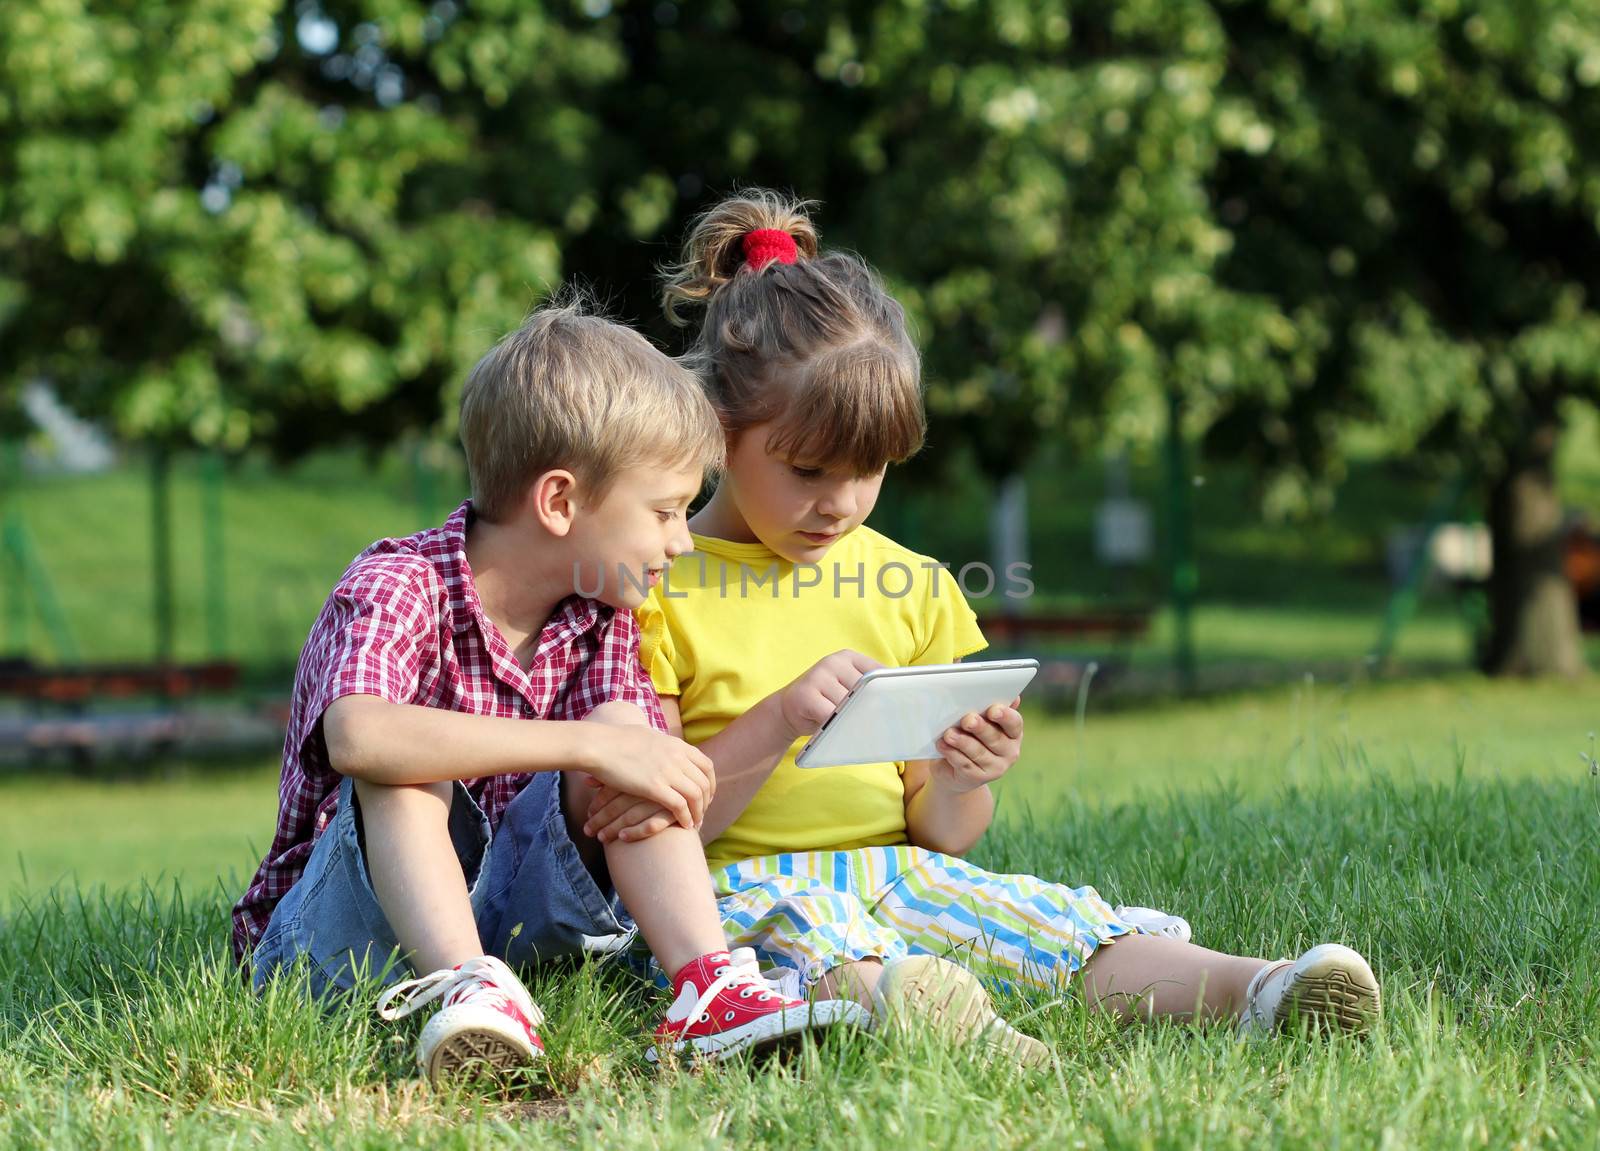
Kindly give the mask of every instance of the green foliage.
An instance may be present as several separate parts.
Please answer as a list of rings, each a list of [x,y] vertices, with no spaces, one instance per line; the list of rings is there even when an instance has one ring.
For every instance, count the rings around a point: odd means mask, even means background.
[[[137,6],[10,4],[0,16],[0,176],[0,247],[6,272],[0,295],[0,379],[50,376],[81,411],[110,415],[123,435],[239,448],[260,440],[287,451],[354,436],[378,442],[439,419],[444,395],[475,357],[561,275],[560,242],[572,190],[585,182],[594,132],[583,107],[591,89],[619,73],[613,37],[580,15],[503,6],[443,18],[418,3],[317,7],[174,1]]]
[[[124,434],[240,447],[261,439],[289,452],[352,435],[383,443],[405,428],[450,427],[451,398],[467,363],[569,269],[593,279],[660,334],[649,273],[695,207],[739,182],[772,183],[822,198],[824,230],[884,267],[920,322],[939,442],[969,441],[986,471],[1003,472],[1047,438],[1149,440],[1160,433],[1168,390],[1182,390],[1192,428],[1290,478],[1283,498],[1339,468],[1339,418],[1371,417],[1399,444],[1501,451],[1529,398],[1600,390],[1600,320],[1592,310],[1600,197],[1600,14],[1577,3],[1301,4],[1263,0],[1046,4],[839,0],[815,4],[426,4],[411,0],[315,4],[166,0],[137,7],[32,3],[0,14],[0,332],[0,379],[50,374],[83,410],[112,413]]]
[[[1228,446],[1245,447],[1263,417],[1279,434],[1261,438],[1258,455],[1320,460],[1336,449],[1334,414],[1355,412],[1384,430],[1396,450],[1434,449],[1491,483],[1524,456],[1531,432],[1557,419],[1563,398],[1600,399],[1600,135],[1600,11],[1591,4],[1486,0],[1469,4],[1344,3],[1324,5],[1229,0],[1217,5],[1233,61],[1223,88],[1253,111],[1273,143],[1263,150],[1229,149],[1219,158],[1215,192],[1220,220],[1238,237],[1222,279],[1242,289],[1272,292],[1287,312],[1315,316],[1332,335],[1316,359],[1313,385],[1271,413],[1245,412]]]
[[[1044,438],[1107,425],[1115,438],[1154,436],[1169,388],[1280,393],[1307,370],[1306,336],[1263,295],[1220,288],[1213,273],[1232,239],[1213,219],[1206,184],[1221,149],[1270,141],[1244,100],[1222,98],[1226,38],[1208,4],[1056,5],[833,2],[813,5],[595,5],[433,5],[386,0],[363,4],[222,6],[174,2],[125,11],[32,4],[7,9],[0,161],[13,190],[0,204],[0,249],[11,272],[0,295],[0,378],[51,375],[84,411],[112,413],[124,434],[240,447],[262,439],[290,452],[353,434],[379,443],[406,427],[449,426],[450,396],[467,363],[569,267],[606,279],[633,318],[653,317],[650,265],[696,205],[739,181],[773,183],[824,199],[824,228],[886,267],[920,323],[928,353],[931,409],[945,436],[971,440],[986,471],[1004,471]]]
[[[1312,365],[1303,337],[1266,295],[1221,288],[1214,273],[1232,238],[1213,219],[1206,183],[1222,146],[1261,135],[1244,102],[1219,98],[1225,65],[1223,27],[1207,4],[940,4],[894,0],[804,5],[685,5],[670,26],[629,18],[631,138],[644,164],[677,180],[681,207],[663,239],[704,195],[742,181],[790,187],[821,200],[825,240],[857,247],[884,270],[916,319],[925,351],[935,444],[968,443],[986,473],[1005,473],[1047,439],[1151,440],[1163,427],[1168,389],[1188,388],[1197,423],[1209,418],[1212,394],[1283,391]],[[647,260],[618,252],[604,266],[630,269],[629,315],[651,315]]]
[[[987,472],[1007,473],[1041,440],[1067,431],[1092,440],[1153,440],[1165,424],[1167,391],[1184,388],[1203,420],[1205,397],[1215,390],[1274,388],[1288,368],[1278,346],[1295,338],[1267,299],[1220,288],[1213,273],[1231,238],[1212,218],[1205,184],[1221,146],[1250,127],[1217,90],[1225,69],[1221,28],[1207,4],[961,6],[925,13],[920,5],[884,5],[879,36],[895,25],[911,49],[894,55],[876,85],[883,107],[864,126],[882,168],[865,204],[881,254],[922,320],[932,374],[930,408],[950,434],[972,441]]]

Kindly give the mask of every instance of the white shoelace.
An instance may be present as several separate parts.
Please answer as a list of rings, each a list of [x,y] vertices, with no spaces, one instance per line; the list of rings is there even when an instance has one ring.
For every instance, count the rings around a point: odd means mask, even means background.
[[[458,991],[480,997],[493,1006],[500,1007],[510,1004],[518,1008],[532,1027],[539,1027],[544,1021],[543,1013],[533,1002],[520,982],[503,962],[491,956],[484,956],[466,961],[457,968],[440,969],[423,976],[394,985],[383,992],[377,1002],[377,1012],[381,1018],[392,1021],[406,1017],[426,1005]]]
[[[772,993],[787,999],[806,999],[807,993],[804,978],[801,972],[792,968],[778,966],[759,971],[759,979],[766,984]],[[748,947],[732,949],[730,954],[734,963],[749,968],[756,968],[758,961],[755,949]]]

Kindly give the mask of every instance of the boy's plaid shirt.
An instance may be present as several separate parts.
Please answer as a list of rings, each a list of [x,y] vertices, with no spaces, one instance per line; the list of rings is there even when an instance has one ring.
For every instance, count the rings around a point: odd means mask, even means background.
[[[258,942],[278,901],[301,876],[315,840],[333,819],[340,777],[329,765],[320,723],[325,710],[340,696],[359,694],[485,716],[579,720],[603,702],[617,700],[637,704],[657,730],[667,730],[659,701],[639,660],[635,617],[575,595],[560,602],[541,632],[528,668],[519,666],[499,632],[484,615],[465,555],[465,532],[472,513],[469,500],[441,526],[407,538],[379,540],[356,558],[338,582],[313,626],[299,660],[283,756],[276,832],[268,853],[233,912],[235,954],[241,958]],[[466,781],[492,827],[531,777],[519,773]]]

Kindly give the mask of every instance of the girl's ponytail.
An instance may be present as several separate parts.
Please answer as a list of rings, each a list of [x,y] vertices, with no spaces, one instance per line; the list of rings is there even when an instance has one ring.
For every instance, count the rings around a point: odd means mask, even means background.
[[[728,198],[712,207],[694,221],[684,247],[681,262],[664,268],[663,306],[669,320],[678,326],[688,322],[679,309],[706,304],[713,294],[747,267],[758,272],[772,263],[787,264],[816,257],[818,249],[818,234],[808,215],[810,204],[767,189],[754,189]]]
[[[692,224],[680,263],[663,268],[665,311],[675,324],[688,322],[678,311],[689,305],[704,308],[696,334],[681,360],[702,379],[729,437],[761,423],[774,423],[766,448],[815,464],[841,465],[866,475],[919,450],[925,433],[919,358],[902,309],[869,266],[853,253],[834,250],[819,253],[817,234],[808,214],[809,204],[770,190],[748,189],[713,206]]]

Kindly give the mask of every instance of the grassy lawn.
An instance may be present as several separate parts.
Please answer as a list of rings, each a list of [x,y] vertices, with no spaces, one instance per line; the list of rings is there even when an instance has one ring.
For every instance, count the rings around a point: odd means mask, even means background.
[[[202,769],[178,766],[161,779],[90,780],[62,774],[22,774],[0,778],[0,842],[6,855],[0,859],[0,902],[59,884],[76,889],[100,887],[122,888],[141,883],[164,889],[175,883],[191,894],[210,894],[221,885],[237,895],[272,839],[278,774],[277,763],[260,762],[238,770]]]
[[[1068,1000],[1008,999],[1007,1013],[1060,1051],[1059,1070],[1022,1078],[922,1039],[837,1035],[783,1063],[736,1062],[702,1074],[648,1072],[639,1057],[658,1005],[650,993],[614,970],[594,966],[540,973],[533,991],[548,1013],[549,1061],[505,1098],[426,1090],[409,1077],[413,1029],[379,1026],[364,1003],[318,1012],[283,985],[260,1000],[241,987],[225,955],[227,899],[270,832],[275,776],[268,764],[224,773],[180,770],[148,784],[25,776],[0,783],[0,1077],[0,1147],[160,1144],[286,1146],[874,1147],[1599,1146],[1600,1114],[1600,784],[1579,761],[1600,721],[1589,686],[1494,684],[1467,679],[1344,690],[1320,683],[1189,706],[1089,715],[1081,733],[1073,718],[1030,714],[1029,755],[1003,790],[1001,822],[975,853],[985,865],[1095,883],[1112,899],[1168,907],[1189,916],[1200,942],[1225,950],[1279,955],[1330,938],[1363,948],[1383,977],[1388,1019],[1371,1041],[1239,1043],[1222,1030],[1117,1029]]]

